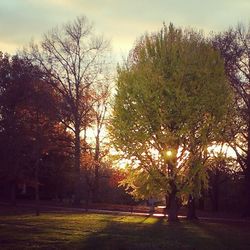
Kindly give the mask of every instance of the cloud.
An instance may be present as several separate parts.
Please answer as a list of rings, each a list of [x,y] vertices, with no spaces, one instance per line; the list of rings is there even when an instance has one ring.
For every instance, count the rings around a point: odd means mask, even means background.
[[[31,38],[39,39],[43,33],[58,25],[74,19],[76,16],[85,15],[94,22],[97,32],[102,33],[108,38],[112,38],[115,53],[119,53],[119,51],[128,51],[133,45],[134,41],[146,31],[151,32],[159,30],[164,20],[167,23],[172,22],[177,26],[188,27],[195,27],[198,29],[203,29],[207,32],[212,30],[216,31],[220,31],[239,22],[249,22],[250,4],[250,0],[212,0],[208,1],[196,0],[149,0],[139,1],[129,0],[125,1],[121,0],[10,0],[0,0],[0,50],[6,50],[12,52],[14,47],[19,47],[29,42]]]

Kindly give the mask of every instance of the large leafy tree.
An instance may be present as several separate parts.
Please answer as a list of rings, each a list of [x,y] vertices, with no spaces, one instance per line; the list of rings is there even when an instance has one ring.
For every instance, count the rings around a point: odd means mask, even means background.
[[[230,145],[235,151],[239,163],[243,171],[245,178],[245,203],[244,212],[245,216],[250,216],[250,25],[246,26],[240,25],[238,27],[230,29],[213,37],[213,44],[220,52],[224,59],[225,69],[228,78],[235,93],[235,104],[234,106],[236,111],[235,115],[230,121],[228,130],[229,138],[235,137],[235,140],[229,140]]]
[[[215,49],[199,34],[193,31],[185,31],[175,28],[171,23],[168,27],[164,26],[160,32],[143,36],[132,50],[127,63],[118,69],[117,87],[110,131],[115,147],[130,164],[130,174],[127,178],[128,188],[133,190],[134,194],[146,196],[161,194],[166,195],[169,202],[169,220],[177,220],[178,202],[179,198],[185,193],[194,195],[199,192],[200,182],[206,182],[206,175],[204,165],[206,157],[206,148],[210,143],[220,140],[220,135],[223,117],[230,101],[230,89],[225,78],[223,62]]]

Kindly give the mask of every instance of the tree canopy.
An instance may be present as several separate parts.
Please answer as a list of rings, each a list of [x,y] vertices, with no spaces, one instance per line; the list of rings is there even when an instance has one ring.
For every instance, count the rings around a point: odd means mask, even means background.
[[[221,126],[223,126],[223,118],[227,112],[231,98],[231,91],[225,76],[223,62],[219,54],[201,34],[190,30],[177,29],[171,23],[168,27],[164,26],[161,31],[150,35],[146,35],[141,38],[131,52],[127,62],[123,66],[118,68],[117,88],[110,131],[115,147],[121,152],[123,156],[132,162],[131,175],[128,179],[128,186],[142,194],[146,194],[145,190],[154,190],[158,193],[164,193],[176,200],[176,196],[183,194],[184,189],[191,193],[190,185],[200,174],[200,179],[204,179],[204,162],[207,146],[221,139]],[[136,180],[136,177],[143,179],[140,183],[145,184],[143,190]],[[149,188],[149,184],[158,187],[155,189]],[[165,154],[168,150],[172,152],[169,155]]]

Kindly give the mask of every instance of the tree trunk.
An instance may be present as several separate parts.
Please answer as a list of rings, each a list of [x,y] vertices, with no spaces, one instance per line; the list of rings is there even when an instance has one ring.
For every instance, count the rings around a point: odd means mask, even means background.
[[[198,207],[200,210],[204,210],[205,208],[205,192],[203,187],[202,186],[201,192],[201,196],[198,201]]]
[[[94,181],[93,194],[92,199],[93,197],[93,202],[95,202],[95,203],[100,201],[99,198],[99,165],[97,162],[95,165],[95,174]]]
[[[198,207],[200,210],[204,210],[205,208],[205,203],[203,195],[202,197],[200,197],[198,202],[199,204],[198,203]]]
[[[16,206],[16,184],[15,180],[14,180],[10,182],[10,203],[12,206]]]
[[[42,131],[40,126],[39,125],[39,112],[40,111],[36,110],[36,133],[35,152],[35,177],[35,204],[36,216],[39,216],[40,214],[40,204],[39,187],[39,169],[40,165],[41,149],[41,137]]]
[[[212,210],[213,212],[217,212],[219,210],[218,199],[218,190],[214,189],[216,190],[213,190],[212,201]]]
[[[246,201],[245,206],[244,217],[250,217],[250,167],[247,167],[245,177],[245,184],[246,192],[245,190],[246,194]]]
[[[245,199],[246,197],[245,202],[246,200],[244,211],[244,217],[250,217],[250,119],[249,117],[248,132],[248,144],[247,157],[246,161],[245,178]]]
[[[39,216],[40,214],[40,203],[39,188],[39,165],[40,159],[37,159],[35,165],[35,202],[36,216]]]
[[[93,200],[91,201],[95,202],[99,202],[99,171],[100,163],[99,165],[100,151],[100,134],[98,130],[96,138],[95,153],[94,159],[95,161],[94,178],[93,193],[93,197],[92,195]]]
[[[90,191],[88,188],[87,193],[87,195],[85,205],[85,211],[88,212],[89,207],[90,195]]]
[[[215,213],[216,212],[219,210],[219,172],[216,168],[216,170],[213,182],[212,191],[212,209]]]
[[[198,219],[196,215],[195,199],[192,195],[189,195],[188,203],[188,207],[187,218],[189,220],[196,220]]]
[[[168,217],[168,221],[170,222],[174,222],[178,221],[178,215],[177,217],[178,207],[178,200],[176,196],[176,192],[174,189],[169,195],[169,200]]]
[[[79,206],[80,204],[81,183],[80,174],[80,160],[81,152],[80,135],[80,127],[81,126],[77,125],[75,127],[75,142],[74,159],[75,177],[75,183],[74,190],[75,194],[74,199],[74,205],[75,205]]]

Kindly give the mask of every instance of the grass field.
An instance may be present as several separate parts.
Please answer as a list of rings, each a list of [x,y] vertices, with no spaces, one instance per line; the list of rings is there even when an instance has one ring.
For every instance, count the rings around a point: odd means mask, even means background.
[[[26,211],[19,211],[18,215],[10,210],[8,212],[0,212],[0,249],[87,249],[193,249],[216,249],[220,250],[227,249],[250,249],[250,223],[229,223],[201,222],[191,223],[184,220],[178,223],[169,224],[166,220],[162,218],[135,216],[125,216],[101,214],[81,213],[47,213],[37,217]]]

